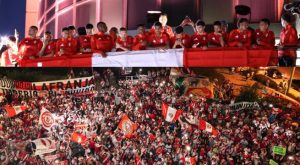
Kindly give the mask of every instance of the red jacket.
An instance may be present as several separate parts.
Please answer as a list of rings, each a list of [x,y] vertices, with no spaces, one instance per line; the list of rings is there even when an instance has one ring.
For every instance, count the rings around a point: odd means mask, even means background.
[[[191,40],[191,44],[192,46],[196,44],[198,44],[197,48],[198,47],[204,46],[208,46],[208,35],[205,31],[203,34],[195,33],[196,34],[192,35]]]
[[[247,48],[251,46],[252,39],[252,35],[251,31],[247,30],[243,31],[238,30],[240,29],[236,29],[232,31],[231,30],[228,41],[228,45],[231,47],[237,47],[239,43],[242,43],[243,45],[243,47]]]
[[[146,48],[146,46],[141,44],[143,42],[147,42],[147,39],[149,35],[150,34],[147,33],[143,34],[139,34],[134,37],[133,42],[133,48],[131,49],[136,50],[145,50]]]
[[[164,33],[163,32],[160,36],[156,36],[156,34],[154,33],[152,34],[148,37],[148,41],[150,45],[150,46],[155,47],[161,47],[166,46],[169,42],[170,39],[169,38],[168,34]]]
[[[183,34],[181,40],[180,38],[182,45],[185,47],[183,48],[187,48],[191,47],[190,40],[190,39],[189,35],[185,34]],[[177,39],[176,36],[176,35],[175,36],[171,38],[171,46],[172,48],[175,43]],[[175,47],[178,48],[182,48],[179,46]]]
[[[123,47],[128,49],[131,50],[133,45],[133,37],[129,36],[127,36],[125,41],[122,40],[121,37],[118,37],[116,41],[116,43],[117,43]]]
[[[45,49],[44,54],[44,55],[48,55],[52,53],[55,54],[56,50],[56,42],[52,40],[52,41],[49,42]]]
[[[100,33],[94,34],[91,38],[91,47],[93,52],[110,52],[114,46],[114,42],[111,36],[103,33],[101,31]]]
[[[19,54],[22,58],[23,59],[28,59],[32,56],[37,58],[39,57],[38,54],[42,48],[43,46],[43,44],[41,40],[36,38],[24,38],[19,44]]]
[[[74,38],[70,38],[66,39],[64,38],[62,38],[58,40],[56,44],[56,53],[60,52],[61,49],[63,49],[64,53],[63,55],[67,55],[67,56],[76,54],[78,49],[78,40]]]
[[[209,44],[211,45],[220,47],[221,45],[221,37],[224,37],[221,35],[219,35],[213,32],[209,34],[208,35]]]
[[[298,43],[297,31],[296,30],[292,25],[288,25],[284,28],[283,28],[280,34],[280,45],[283,46],[296,46]],[[296,57],[296,53],[295,49],[286,49],[288,50],[283,50],[279,51],[279,56],[285,56]]]
[[[260,44],[257,44],[259,48],[273,49],[275,45],[275,36],[273,31],[268,30],[264,32],[263,32],[258,29],[257,29],[254,34],[255,42],[260,41]]]
[[[80,49],[91,49],[91,36],[86,35],[84,36],[80,36],[79,39],[79,45]]]

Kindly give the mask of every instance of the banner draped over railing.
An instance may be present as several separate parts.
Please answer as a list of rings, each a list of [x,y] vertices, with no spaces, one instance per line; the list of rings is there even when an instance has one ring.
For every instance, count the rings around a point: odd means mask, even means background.
[[[200,49],[179,49],[157,50],[132,51],[126,52],[111,52],[107,53],[107,57],[105,58],[98,54],[81,54],[65,57],[48,57],[31,60],[25,60],[20,63],[20,67],[224,67],[245,66],[258,67],[273,65],[277,65],[278,61],[277,55],[277,51],[273,50],[250,49],[232,48],[210,48],[206,50]]]

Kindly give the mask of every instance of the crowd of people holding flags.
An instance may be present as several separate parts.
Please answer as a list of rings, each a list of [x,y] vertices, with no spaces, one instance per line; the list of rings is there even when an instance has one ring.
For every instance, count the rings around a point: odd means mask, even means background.
[[[271,107],[261,103],[253,109],[242,109],[234,112],[229,105],[231,100],[223,99],[214,100],[195,95],[181,95],[178,89],[169,76],[169,70],[157,69],[148,80],[140,80],[136,81],[120,79],[111,79],[101,73],[97,74],[97,89],[94,93],[84,94],[80,96],[64,95],[58,95],[54,97],[46,97],[24,98],[13,95],[1,96],[0,121],[0,164],[35,164],[40,165],[45,164],[100,165],[123,165],[127,164],[146,165],[162,165],[166,164],[191,165],[240,165],[281,164],[291,165],[300,163],[300,140],[299,119],[300,111],[279,107]]]
[[[28,32],[28,37],[19,41],[18,32],[13,36],[8,37],[6,47],[0,54],[2,54],[1,61],[1,66],[14,66],[24,60],[30,60],[40,58],[58,57],[61,56],[68,57],[79,54],[89,54],[96,53],[106,58],[107,52],[116,51],[133,51],[151,49],[157,49],[161,50],[181,48],[199,48],[203,50],[210,48],[216,48],[233,47],[247,49],[266,49],[273,50],[275,47],[275,33],[269,29],[270,24],[270,20],[266,19],[261,19],[258,30],[252,29],[249,25],[249,20],[245,18],[241,18],[237,23],[237,29],[229,31],[227,21],[215,21],[213,24],[213,31],[207,32],[205,21],[199,20],[194,22],[188,17],[183,20],[181,24],[174,29],[167,25],[168,19],[167,14],[162,14],[157,22],[155,22],[148,32],[143,24],[137,25],[136,36],[130,36],[127,29],[123,27],[119,28],[113,27],[109,30],[105,22],[98,22],[95,29],[93,24],[88,24],[84,27],[79,27],[77,30],[75,26],[64,27],[61,31],[61,35],[56,40],[50,31],[46,31],[41,38],[38,35],[39,29],[35,26],[31,26]],[[296,29],[292,26],[293,20],[291,15],[283,14],[281,20],[283,28],[280,37],[280,44],[276,46],[281,50],[278,52],[279,62],[280,66],[295,66],[296,53],[294,48],[288,48],[298,46],[298,38]],[[184,32],[184,26],[191,26],[194,30],[193,34],[188,34]],[[277,65],[277,58],[275,63],[269,65]]]

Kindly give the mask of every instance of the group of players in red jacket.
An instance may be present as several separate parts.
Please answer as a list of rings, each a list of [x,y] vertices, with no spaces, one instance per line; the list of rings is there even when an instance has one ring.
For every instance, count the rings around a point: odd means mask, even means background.
[[[228,25],[221,21],[216,21],[213,25],[214,31],[210,33],[205,32],[205,24],[202,20],[194,23],[187,17],[180,26],[176,27],[174,33],[171,27],[166,25],[167,21],[167,15],[162,15],[159,22],[156,22],[151,29],[147,32],[143,25],[138,25],[137,30],[137,35],[134,37],[129,36],[126,28],[120,28],[119,33],[116,28],[112,28],[107,34],[108,28],[104,22],[99,22],[97,25],[98,32],[94,34],[93,25],[89,23],[86,27],[78,28],[78,33],[73,25],[62,29],[61,39],[55,40],[53,38],[51,32],[46,32],[41,40],[37,35],[39,29],[33,25],[28,32],[29,37],[23,39],[18,45],[18,52],[12,61],[12,56],[8,50],[2,54],[7,56],[5,62],[8,66],[14,61],[33,59],[44,57],[67,56],[73,55],[79,53],[98,53],[105,57],[107,52],[114,51],[130,51],[150,49],[188,48],[201,48],[205,50],[210,47],[230,47],[253,48],[273,49],[275,45],[275,36],[273,31],[269,30],[270,22],[268,19],[261,19],[258,30],[252,30],[249,26],[249,21],[243,17],[237,22],[238,28],[228,33],[227,31]],[[281,20],[283,29],[280,35],[280,48],[287,46],[294,46],[298,44],[297,30],[292,25],[292,20],[290,15],[284,14]],[[279,51],[280,62],[284,65],[293,65],[296,54],[294,50]],[[184,26],[192,26],[195,32],[190,36],[184,33]],[[14,38],[10,37],[12,43],[16,42]]]

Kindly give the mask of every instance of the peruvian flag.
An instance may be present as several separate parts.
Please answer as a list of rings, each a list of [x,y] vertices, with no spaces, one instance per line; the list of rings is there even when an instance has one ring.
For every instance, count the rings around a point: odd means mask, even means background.
[[[21,106],[9,106],[8,104],[5,108],[9,117],[13,117],[19,114],[20,113],[21,113],[26,110],[27,110],[27,107],[25,106],[19,105]]]
[[[42,108],[41,113],[39,119],[39,124],[43,126],[43,128],[49,131],[54,124],[55,119],[54,118],[53,114],[51,112],[44,108]]]
[[[196,165],[196,159],[193,157],[185,157],[184,160],[184,165]]]
[[[87,137],[79,133],[75,132],[71,135],[71,140],[82,145],[83,143],[84,145],[87,139]]]
[[[204,130],[210,133],[211,133],[211,135],[217,136],[218,135],[218,131],[209,123],[201,119],[200,118],[199,124],[199,128],[200,130]]]
[[[127,115],[124,115],[121,120],[118,126],[119,129],[121,129],[127,138],[130,138],[135,130],[137,129],[138,125],[133,122],[129,119]]]
[[[41,139],[37,139],[31,142],[34,143],[35,151],[35,155],[42,155],[56,151],[56,142],[54,140],[47,138],[39,138]]]
[[[176,110],[176,109],[169,106],[165,103],[162,103],[162,114],[164,117],[166,121],[170,122],[174,122],[179,118],[182,113],[182,110]]]

